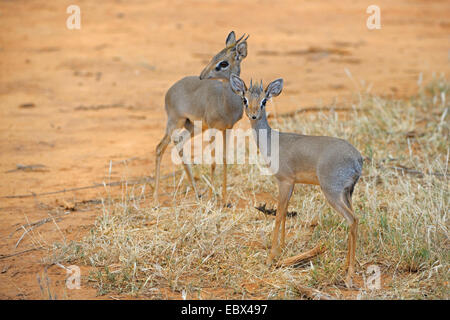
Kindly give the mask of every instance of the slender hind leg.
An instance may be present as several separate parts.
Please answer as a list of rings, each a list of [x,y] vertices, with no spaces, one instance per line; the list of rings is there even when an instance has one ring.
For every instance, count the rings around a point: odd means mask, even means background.
[[[358,220],[354,214],[353,210],[351,206],[351,196],[349,190],[345,189],[339,192],[332,192],[322,189],[328,201],[333,208],[344,217],[349,225],[348,248],[347,258],[346,265],[348,266],[348,270],[346,280],[346,285],[350,288],[352,285],[352,278],[354,274],[355,257],[357,234]]]
[[[354,214],[354,212],[351,203],[351,193],[346,192],[346,196],[347,204],[347,209],[352,213],[354,218],[354,222],[352,226],[351,227],[350,231],[352,235],[352,251],[349,257],[349,261],[347,263],[348,269],[348,273],[352,276],[354,272],[354,268],[356,260],[355,256],[356,252],[357,239],[358,225],[358,219]]]
[[[181,141],[178,141],[177,145],[176,146],[179,153],[180,158],[182,159],[182,163],[185,171],[187,175],[189,181],[195,193],[197,200],[199,200],[199,194],[197,190],[195,182],[193,178],[192,170],[190,165],[184,161],[183,156],[183,148],[186,142],[193,138],[194,136],[194,126],[192,122],[188,119],[186,119],[184,123],[184,127],[186,128],[189,133],[189,137],[187,136],[183,136]]]
[[[167,147],[171,140],[171,135],[173,131],[176,127],[173,122],[171,122],[169,118],[167,125],[165,135],[159,143],[156,148],[155,174],[155,179],[154,198],[155,202],[158,202],[158,193],[160,177],[160,165],[162,157]]]
[[[190,133],[192,138],[194,128],[191,122],[187,119],[181,119],[176,121],[169,118],[167,123],[166,132],[164,136],[156,148],[155,174],[155,178],[154,199],[157,204],[158,202],[158,196],[160,177],[160,166],[162,157],[167,148],[167,147],[171,140],[171,136],[174,130],[182,128],[184,126]],[[193,182],[190,166],[182,162],[185,170],[197,196],[198,197],[194,181]],[[180,156],[182,159],[182,145],[181,148],[181,152]],[[185,141],[182,142],[183,146],[186,141]]]
[[[289,201],[291,197],[294,185],[294,183],[288,182],[279,182],[279,196],[275,224],[272,236],[272,246],[270,254],[267,259],[267,264],[271,264],[275,256],[279,255],[280,251],[278,244],[278,234],[281,224],[283,224],[281,228],[281,244],[284,245],[285,239],[284,240],[285,234],[285,217]]]
[[[347,271],[349,269],[350,261],[350,257],[353,253],[354,256],[354,252],[356,248],[356,231],[354,235],[353,233],[352,235],[351,230],[350,228],[350,234],[348,238],[348,250],[346,258],[345,267]],[[345,192],[343,196],[343,200],[348,209],[354,214],[351,202],[351,196],[350,192]],[[357,224],[356,222],[355,227],[357,230]],[[353,217],[357,220],[355,216]]]

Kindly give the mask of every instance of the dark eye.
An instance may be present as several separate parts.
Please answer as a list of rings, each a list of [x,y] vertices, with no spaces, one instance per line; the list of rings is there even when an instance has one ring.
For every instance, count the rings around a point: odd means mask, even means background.
[[[261,102],[261,108],[265,107],[267,100],[265,99],[264,98]]]
[[[247,98],[243,97],[242,99],[243,103],[247,108],[248,106],[248,102]]]
[[[220,71],[220,69],[223,69],[228,67],[229,65],[230,64],[226,61],[223,61],[219,63],[216,67],[216,71]]]

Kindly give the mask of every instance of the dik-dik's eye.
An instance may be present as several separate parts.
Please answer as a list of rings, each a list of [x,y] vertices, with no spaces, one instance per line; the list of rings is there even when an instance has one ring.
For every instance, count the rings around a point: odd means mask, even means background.
[[[218,71],[222,69],[226,69],[229,65],[230,64],[226,61],[221,61],[221,62],[217,64],[216,69],[216,71]]]
[[[265,107],[267,100],[265,99],[264,98],[261,102],[261,109]]]
[[[248,102],[247,98],[243,97],[242,100],[245,107],[248,107]]]

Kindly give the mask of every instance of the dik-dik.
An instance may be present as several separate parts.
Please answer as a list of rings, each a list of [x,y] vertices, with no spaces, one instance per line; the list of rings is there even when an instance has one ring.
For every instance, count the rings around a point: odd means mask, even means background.
[[[345,218],[349,225],[348,250],[346,264],[348,271],[346,279],[347,286],[351,286],[352,278],[354,271],[358,220],[355,216],[352,208],[351,199],[354,188],[362,172],[363,160],[359,152],[347,141],[331,137],[321,136],[312,136],[274,131],[269,125],[266,115],[266,102],[281,93],[283,85],[283,79],[278,79],[270,83],[264,91],[262,84],[251,85],[249,89],[237,75],[232,74],[230,80],[231,87],[236,94],[240,95],[244,106],[245,112],[250,121],[252,127],[255,131],[258,148],[264,158],[278,156],[278,171],[273,173],[277,180],[279,189],[278,205],[272,241],[272,248],[267,260],[269,265],[280,252],[278,241],[279,228],[281,224],[281,248],[285,243],[285,220],[289,201],[296,183],[319,185],[330,205]],[[272,145],[270,140],[274,133],[278,134],[278,148],[268,148]],[[259,130],[267,130],[262,136],[268,140],[263,143],[259,134]]]
[[[202,120],[202,131],[209,128],[221,130],[224,138],[223,149],[223,159],[224,163],[222,187],[222,201],[226,200],[227,189],[226,143],[225,129],[230,129],[242,118],[243,110],[241,98],[232,91],[229,82],[231,73],[239,75],[241,62],[247,55],[247,38],[243,39],[244,35],[237,40],[233,31],[227,36],[225,48],[215,55],[199,76],[188,76],[175,83],[167,92],[165,98],[165,108],[168,119],[165,134],[156,149],[154,200],[158,202],[158,192],[160,176],[160,167],[161,159],[171,139],[172,134],[176,129],[187,128],[192,138],[194,134],[194,121]],[[183,161],[183,165],[190,183],[198,199],[198,194],[195,182],[192,175],[190,165]],[[181,159],[183,154],[182,145],[187,141],[182,141],[177,145]],[[213,179],[215,167],[213,162],[211,169],[211,180]]]

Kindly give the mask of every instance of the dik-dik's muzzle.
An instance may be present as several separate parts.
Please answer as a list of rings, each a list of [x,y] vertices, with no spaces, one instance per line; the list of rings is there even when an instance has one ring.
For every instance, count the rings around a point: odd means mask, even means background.
[[[201,73],[199,78],[201,79],[199,80],[207,79],[207,75],[208,75],[210,70],[209,69],[209,64]]]

